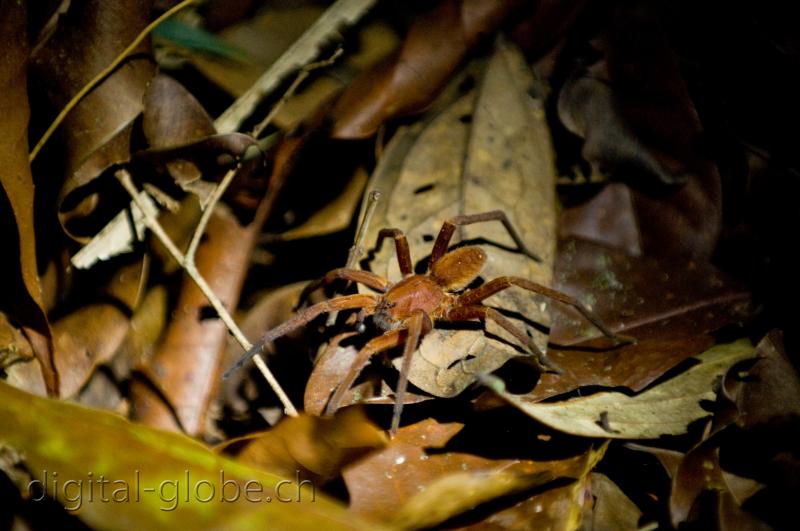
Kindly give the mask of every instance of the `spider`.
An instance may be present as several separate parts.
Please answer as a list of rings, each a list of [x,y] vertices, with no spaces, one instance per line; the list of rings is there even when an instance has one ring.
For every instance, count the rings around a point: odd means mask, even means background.
[[[559,368],[539,349],[532,339],[496,309],[483,305],[482,301],[499,292],[514,286],[533,292],[574,307],[601,332],[617,342],[628,340],[615,335],[589,310],[572,297],[521,277],[503,276],[487,282],[476,288],[465,290],[478,276],[487,259],[486,251],[476,246],[466,246],[447,251],[456,226],[489,221],[501,221],[520,251],[536,261],[541,260],[527,248],[502,210],[457,216],[445,221],[436,239],[425,274],[414,274],[407,238],[399,229],[391,228],[380,230],[377,246],[386,238],[394,239],[397,259],[403,278],[395,284],[369,271],[342,268],[334,269],[305,289],[304,295],[340,279],[360,283],[377,291],[383,295],[357,294],[341,296],[315,304],[297,313],[290,319],[265,333],[225,374],[226,378],[274,340],[310,322],[323,313],[359,309],[358,330],[364,331],[363,321],[368,315],[384,333],[368,341],[357,354],[342,382],[338,385],[326,408],[327,415],[336,411],[344,396],[373,355],[405,344],[397,387],[390,432],[396,434],[403,406],[412,357],[422,337],[433,328],[436,321],[492,320],[514,337],[534,355],[534,361],[541,372],[560,372]]]

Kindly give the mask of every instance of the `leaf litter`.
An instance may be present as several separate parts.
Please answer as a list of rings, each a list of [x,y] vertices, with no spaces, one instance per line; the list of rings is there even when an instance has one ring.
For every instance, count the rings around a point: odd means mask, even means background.
[[[697,35],[712,13],[684,6],[666,14],[653,5],[601,6],[437,1],[428,6],[386,7],[366,0],[339,0],[328,8],[261,1],[212,2],[199,9],[183,3],[179,24],[217,31],[251,56],[226,63],[203,49],[158,39],[154,57],[149,37],[79,101],[40,151],[37,142],[55,115],[166,6],[164,2],[77,3],[36,11],[14,2],[0,6],[0,26],[17,38],[0,64],[2,91],[0,228],[12,259],[4,261],[0,332],[0,480],[6,495],[0,520],[33,529],[84,525],[101,528],[176,526],[326,528],[622,529],[678,526],[778,528],[789,519],[797,483],[797,342],[789,320],[792,282],[774,242],[787,231],[796,165],[750,109],[721,83],[727,63]],[[513,288],[488,299],[555,360],[561,372],[536,372],[518,341],[490,322],[434,327],[412,358],[404,423],[392,439],[384,432],[400,369],[396,350],[374,360],[342,398],[340,412],[324,417],[328,399],[375,328],[348,312],[310,324],[271,346],[256,368],[221,381],[221,372],[261,335],[325,295],[299,296],[308,280],[345,264],[351,244],[362,266],[394,281],[400,278],[391,244],[374,249],[376,232],[389,226],[406,230],[415,265],[425,264],[442,221],[454,215],[504,209],[540,262],[525,257],[496,222],[458,228],[453,242],[481,245],[489,259],[476,285],[503,275],[519,275],[577,298],[614,331],[636,341],[616,346],[574,310]],[[221,469],[238,485],[306,479],[316,501],[302,504],[180,503],[167,512],[158,497],[137,505],[80,500],[53,486],[49,505],[35,500],[26,484],[46,473],[87,484],[86,471],[131,483],[137,470],[146,481],[214,480]],[[767,80],[793,49],[790,39],[766,40],[715,14],[715,32],[738,27],[735,50]],[[203,213],[213,214],[198,247],[195,275],[168,245],[185,253]],[[342,58],[307,75],[281,97],[295,69],[330,56],[338,46]],[[122,170],[152,207],[142,213],[113,177]],[[254,29],[266,24],[282,35],[254,54]],[[789,117],[793,109],[779,88],[768,100]],[[223,194],[216,186],[235,167],[239,173]],[[774,22],[755,9],[759,26],[780,33]],[[197,277],[211,286],[215,306],[196,286]],[[746,47],[774,54],[753,62]],[[361,219],[367,229],[364,241],[352,239]],[[150,234],[155,210],[164,234]],[[355,288],[343,283],[330,292],[351,294]]]

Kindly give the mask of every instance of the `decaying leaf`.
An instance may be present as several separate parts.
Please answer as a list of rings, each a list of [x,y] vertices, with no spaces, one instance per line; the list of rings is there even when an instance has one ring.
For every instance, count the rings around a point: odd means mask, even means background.
[[[320,484],[336,477],[344,466],[385,445],[387,441],[386,433],[369,421],[360,408],[347,408],[331,419],[308,415],[284,419],[275,427],[266,431],[253,433],[228,441],[217,447],[218,451],[235,456],[237,461],[274,473],[290,477],[300,470],[303,475]]]
[[[663,435],[676,435],[684,433],[691,422],[710,414],[701,407],[700,401],[714,400],[719,379],[734,363],[753,357],[753,347],[746,339],[732,343],[716,346],[695,357],[700,363],[682,373],[633,396],[617,392],[601,392],[587,397],[552,403],[532,403],[523,397],[512,395],[494,385],[492,389],[513,405],[540,422],[566,433],[588,437],[639,439],[657,438]]]
[[[109,361],[122,343],[130,327],[132,314],[140,302],[148,276],[149,258],[141,257],[132,263],[122,267],[113,276],[106,287],[95,302],[85,305],[54,323],[53,327],[56,350],[56,366],[61,377],[61,398],[72,398],[86,382],[96,366]]]
[[[368,189],[383,191],[387,199],[378,204],[366,241],[374,242],[380,228],[397,227],[406,233],[413,259],[424,265],[441,224],[451,216],[503,209],[528,247],[542,258],[540,264],[520,253],[501,223],[482,223],[461,228],[454,241],[482,243],[489,257],[481,276],[485,281],[503,275],[520,276],[545,285],[550,285],[555,248],[555,215],[554,172],[549,136],[540,102],[529,97],[529,90],[535,81],[518,51],[500,40],[487,69],[477,95],[467,94],[437,116],[406,149],[389,148]],[[493,371],[510,358],[525,352],[508,333],[490,322],[485,330],[466,327],[445,330],[435,329],[426,335],[412,363],[409,379],[413,384],[434,395],[447,397],[456,395],[473,382],[477,373]],[[508,310],[512,316],[526,316],[515,320],[544,348],[548,339],[536,326],[548,324],[547,303],[530,294],[511,289],[487,299],[487,305]],[[401,278],[392,247],[386,245],[366,262],[371,270],[394,281]],[[393,158],[406,150],[402,163]],[[397,142],[409,142],[406,136]]]
[[[546,483],[554,478],[549,472],[524,473],[495,469],[480,473],[456,472],[435,480],[422,491],[414,495],[405,504],[401,506],[391,521],[392,526],[402,529],[412,529],[427,528],[443,522],[486,501],[525,490]]]
[[[207,315],[211,308],[205,296],[188,276],[184,281],[180,297],[177,303],[178,314],[174,316],[157,351],[151,361],[152,373],[156,375],[159,383],[180,421],[176,421],[171,411],[149,387],[137,384],[132,387],[135,418],[144,423],[168,429],[182,429],[192,434],[200,433],[204,426],[208,405],[218,385],[221,356],[225,346],[227,331],[224,324],[213,312]],[[197,249],[197,268],[226,307],[235,307],[246,271],[245,267],[256,231],[251,225],[243,227],[229,210],[220,205],[212,216],[207,229],[205,242]]]
[[[323,235],[346,229],[351,223],[364,190],[367,180],[367,176],[363,168],[359,167],[340,194],[329,203],[320,209],[302,224],[276,236],[277,240],[286,241]]]
[[[75,513],[88,524],[97,528],[122,529],[133,527],[147,529],[183,526],[202,528],[250,529],[267,523],[275,529],[375,529],[375,525],[347,512],[309,483],[299,484],[300,477],[285,478],[219,456],[198,442],[179,434],[167,433],[131,423],[115,415],[71,404],[33,397],[0,381],[0,444],[24,451],[24,463],[30,475],[37,483],[30,486],[36,496],[41,490]]]
[[[385,120],[422,109],[433,100],[469,50],[478,43],[482,36],[493,32],[521,3],[515,0],[464,2],[444,0],[429,12],[417,18],[409,30],[399,52],[373,69],[368,71],[351,84],[339,100],[333,110],[334,128],[332,135],[336,138],[361,138],[373,135]]]
[[[1,266],[3,299],[0,303],[0,309],[11,313],[23,326],[39,363],[49,393],[57,394],[58,380],[52,355],[51,333],[47,319],[38,271],[36,240],[34,221],[34,184],[28,159],[27,129],[29,114],[26,67],[28,59],[27,11],[26,3],[14,2],[0,5],[0,31],[10,41],[0,60],[0,131],[0,229],[10,257],[19,257],[4,261]]]
[[[459,529],[468,530],[495,529],[499,531],[534,531],[542,529],[548,529],[556,531],[570,531],[580,529],[591,529],[591,521],[585,521],[590,512],[592,488],[593,470],[604,457],[608,445],[604,444],[595,449],[590,448],[580,455],[559,461],[549,463],[557,468],[553,470],[557,476],[568,477],[575,480],[566,484],[564,480],[554,482],[552,488],[542,489],[534,489],[532,495],[507,507],[501,509],[475,523]]]
[[[592,520],[586,528],[598,531],[616,529],[636,529],[639,525],[639,519],[642,513],[639,509],[625,494],[618,486],[605,475],[596,472],[591,474],[591,494],[595,500],[592,512]]]
[[[664,258],[632,257],[615,249],[578,239],[561,241],[556,267],[556,288],[580,300],[589,307],[613,330],[636,338],[636,343],[611,348],[606,338],[591,339],[599,334],[584,318],[570,308],[560,306],[554,307],[549,354],[563,370],[561,374],[543,374],[535,388],[526,397],[531,400],[548,398],[585,386],[626,387],[634,391],[640,391],[682,361],[711,347],[714,341],[710,333],[728,324],[737,322],[746,314],[750,295],[744,287],[711,265],[686,258]]]
[[[429,419],[413,425],[403,427],[386,447],[345,468],[344,477],[351,498],[351,511],[410,528],[427,527],[438,524],[486,501],[537,485],[542,485],[556,478],[585,478],[604,454],[604,447],[570,458],[557,461],[536,462],[524,460],[492,460],[469,454],[452,452],[426,452],[424,448],[441,449],[463,426],[456,423],[441,424]],[[560,506],[555,513],[563,520],[571,511]],[[558,491],[561,486],[544,492]],[[458,483],[467,488],[458,489]],[[480,479],[487,483],[480,486]]]
[[[77,239],[85,240],[87,225],[78,224],[97,210],[99,200],[97,187],[88,186],[109,167],[129,160],[134,120],[142,113],[145,90],[156,69],[149,55],[149,41],[145,40],[118,68],[84,98],[68,115],[59,129],[66,150],[65,157],[52,171],[63,172],[65,179],[59,202],[59,217],[66,231]],[[136,37],[149,21],[152,4],[151,0],[129,0],[113,3],[91,0],[72,3],[66,13],[60,16],[54,34],[37,50],[33,60],[34,70],[53,107],[59,110],[96,75],[110,64]]]
[[[797,479],[800,463],[792,453],[797,444],[797,428],[800,423],[800,379],[783,351],[781,334],[772,331],[757,345],[755,363],[744,373],[729,372],[725,381],[726,396],[718,400],[717,414],[708,433],[680,459],[672,474],[672,492],[670,498],[670,515],[674,526],[687,521],[700,505],[709,506],[701,494],[709,490],[717,493],[716,505],[713,509],[721,527],[739,522],[748,522],[755,528],[790,518],[791,511],[785,503],[797,489]]]
[[[620,4],[609,10],[610,22],[607,32],[594,41],[602,58],[588,67],[580,67],[559,94],[559,116],[569,129],[584,138],[583,157],[615,178],[638,184],[640,188],[654,188],[657,182],[661,186],[660,194],[632,191],[632,208],[642,226],[639,230],[642,248],[648,254],[686,255],[699,259],[708,259],[716,247],[722,224],[722,187],[719,172],[703,146],[703,128],[683,74],[676,52],[659,18],[658,9],[642,9]],[[665,183],[673,186],[666,191]]]
[[[319,354],[315,363],[314,369],[309,377],[304,395],[304,408],[307,413],[314,415],[322,415],[333,392],[346,375],[356,357],[358,350],[353,346],[341,346],[339,342],[350,337],[356,336],[358,332],[346,332],[332,338]],[[345,404],[349,403],[345,399]]]

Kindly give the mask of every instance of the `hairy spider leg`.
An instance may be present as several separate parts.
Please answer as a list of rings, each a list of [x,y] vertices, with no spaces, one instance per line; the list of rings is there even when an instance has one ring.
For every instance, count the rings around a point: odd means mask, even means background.
[[[492,280],[459,296],[458,305],[469,306],[477,304],[489,297],[512,286],[516,286],[573,307],[603,334],[615,341],[616,344],[629,343],[634,339],[615,334],[590,310],[573,297],[526,279],[518,277],[504,276]]]
[[[357,354],[350,366],[346,374],[336,389],[333,395],[328,402],[325,412],[326,415],[331,415],[338,410],[347,391],[353,384],[360,373],[374,355],[400,345],[405,333],[405,329],[397,329],[386,332],[382,335],[372,339],[365,344]]]
[[[338,268],[328,272],[326,275],[309,283],[303,290],[299,299],[301,301],[305,300],[310,294],[321,287],[329,285],[337,280],[346,280],[360,283],[382,293],[386,292],[390,285],[387,280],[371,272],[347,268]]]
[[[396,228],[386,228],[379,231],[376,248],[380,248],[383,239],[389,237],[394,239],[398,264],[403,277],[410,276],[413,272],[413,265],[407,238],[401,230]]]
[[[456,216],[445,221],[440,231],[434,244],[429,263],[429,268],[446,253],[455,230],[456,226],[462,226],[480,222],[491,221],[501,221],[509,234],[519,248],[521,252],[537,262],[542,262],[541,258],[528,248],[506,215],[501,209],[489,212]]]
[[[417,310],[407,321],[407,334],[399,377],[395,394],[395,401],[390,431],[392,435],[396,434],[399,427],[400,418],[404,404],[412,358],[419,344],[421,337],[433,327],[432,323],[429,317],[421,310]]]
[[[493,308],[481,305],[476,305],[472,306],[458,306],[449,311],[446,316],[446,321],[465,321],[474,319],[487,320],[492,320],[516,338],[521,344],[526,346],[534,355],[537,368],[540,372],[554,372],[559,373],[564,372],[543,353],[532,339],[515,325],[506,317]]]
[[[240,368],[252,357],[263,352],[267,344],[284,335],[310,322],[318,316],[326,312],[354,309],[362,309],[370,313],[378,303],[378,297],[367,294],[355,294],[347,295],[324,301],[309,307],[297,313],[290,319],[268,331],[233,365],[224,373],[223,378],[228,378],[234,372]]]

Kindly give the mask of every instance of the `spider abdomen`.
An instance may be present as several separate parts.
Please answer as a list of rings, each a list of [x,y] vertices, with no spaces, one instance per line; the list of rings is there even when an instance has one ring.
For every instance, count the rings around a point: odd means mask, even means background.
[[[463,289],[478,277],[486,262],[487,256],[484,250],[476,246],[468,246],[455,249],[447,253],[432,264],[430,274],[437,283],[448,291],[457,291]]]

